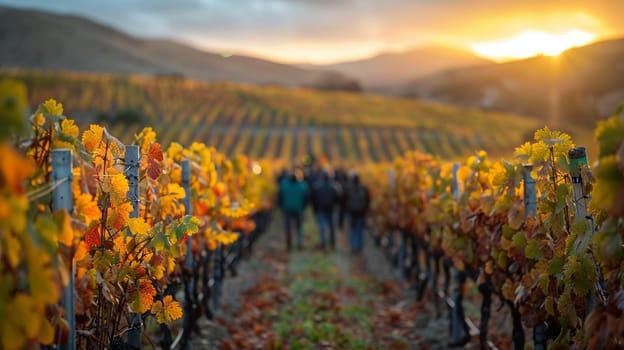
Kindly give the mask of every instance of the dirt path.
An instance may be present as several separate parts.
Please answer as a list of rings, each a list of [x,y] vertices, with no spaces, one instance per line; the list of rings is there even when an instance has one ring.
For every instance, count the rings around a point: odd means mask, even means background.
[[[193,344],[195,349],[442,349],[448,340],[448,325],[445,319],[435,319],[425,305],[414,302],[414,292],[390,270],[385,259],[370,241],[366,241],[364,252],[356,257],[348,253],[346,235],[338,232],[338,247],[335,251],[325,252],[318,249],[317,231],[312,215],[308,212],[304,226],[304,250],[285,252],[281,217],[275,215],[272,227],[258,242],[250,259],[242,262],[237,277],[227,279],[224,286],[222,305],[213,321],[202,320],[200,326],[202,334],[194,337]]]

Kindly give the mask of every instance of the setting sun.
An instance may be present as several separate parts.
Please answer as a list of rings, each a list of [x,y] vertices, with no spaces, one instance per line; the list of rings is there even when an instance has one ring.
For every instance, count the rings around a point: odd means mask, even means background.
[[[470,46],[473,51],[480,55],[494,60],[501,61],[531,57],[537,55],[555,56],[568,49],[577,46],[581,46],[590,43],[595,37],[593,34],[579,30],[571,30],[564,33],[558,34],[549,33],[541,31],[530,30],[521,33],[513,37],[497,41],[481,43],[476,43]]]

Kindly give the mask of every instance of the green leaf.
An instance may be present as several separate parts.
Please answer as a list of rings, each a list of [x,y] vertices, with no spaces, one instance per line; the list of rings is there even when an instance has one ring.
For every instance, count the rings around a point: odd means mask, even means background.
[[[597,279],[596,267],[587,253],[576,256],[570,256],[564,267],[564,275],[566,284],[570,285],[575,294],[579,296],[585,296],[593,289]]]
[[[592,240],[594,249],[596,256],[603,264],[612,265],[619,265],[624,258],[624,248],[621,234],[622,226],[619,227],[615,219],[609,218],[602,226],[599,232],[595,234]]]
[[[512,241],[512,246],[518,248],[525,247],[527,244],[527,240],[525,235],[524,232],[518,232],[513,236]]]
[[[511,240],[513,236],[516,231],[510,228],[509,225],[503,225],[502,230],[503,237],[509,240]]]
[[[531,259],[538,260],[542,259],[543,255],[542,251],[541,251],[537,240],[533,239],[529,239],[527,243],[525,250],[525,255],[526,257]]]
[[[563,272],[564,264],[565,261],[563,257],[554,257],[550,260],[549,265],[549,273],[552,275],[557,275]]]
[[[156,232],[153,236],[153,238],[150,244],[156,251],[161,251],[170,249],[172,245],[168,238],[166,234],[161,231],[160,232]]]
[[[619,197],[624,191],[624,175],[619,169],[619,161],[616,155],[610,155],[601,158],[599,165],[595,169],[595,175],[597,180],[592,194],[594,203],[601,208],[605,209],[608,211],[615,207]]]
[[[614,154],[620,145],[624,140],[624,118],[621,116],[613,116],[604,121],[600,121],[597,123],[596,134],[596,139],[599,144],[601,162],[603,157]]]
[[[187,215],[173,222],[167,227],[166,234],[173,243],[179,242],[186,235],[191,235],[197,233],[199,229],[199,219],[191,215]]]

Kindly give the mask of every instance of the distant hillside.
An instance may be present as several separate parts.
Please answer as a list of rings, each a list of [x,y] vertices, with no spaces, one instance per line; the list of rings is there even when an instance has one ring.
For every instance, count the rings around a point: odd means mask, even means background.
[[[467,51],[443,46],[432,46],[413,49],[408,51],[393,53],[385,53],[366,59],[346,62],[316,67],[338,71],[358,79],[366,89],[385,92],[396,88],[418,78],[452,68],[472,67],[492,63],[491,61],[481,58]]]
[[[596,43],[588,46],[571,49],[556,57],[537,57],[520,61],[469,68],[451,70],[419,79],[409,84],[405,90],[405,95],[456,104],[535,116],[547,121],[552,125],[559,125],[569,122],[592,128],[597,120],[610,115],[618,104],[624,102],[624,38]]]
[[[184,76],[207,81],[223,80],[259,84],[277,84],[289,86],[313,86],[318,83],[328,84],[327,79],[337,76],[340,82],[352,83],[351,79],[323,71],[315,71],[255,58],[235,55],[227,58],[220,55],[199,50],[176,42],[165,40],[146,40],[130,36],[111,28],[80,17],[61,15],[29,10],[22,10],[0,7],[0,67],[10,67],[119,73],[134,73],[175,76]]]

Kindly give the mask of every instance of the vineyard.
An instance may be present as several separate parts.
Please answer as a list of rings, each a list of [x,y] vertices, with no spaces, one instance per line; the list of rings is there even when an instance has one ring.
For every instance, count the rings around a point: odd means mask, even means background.
[[[600,148],[598,165],[590,170],[585,147],[575,147],[569,135],[545,128],[535,132],[534,140],[516,148],[513,161],[492,161],[483,150],[459,163],[440,162],[429,155],[413,152],[397,160],[387,182],[376,195],[374,229],[403,275],[414,283],[418,299],[423,300],[427,288],[431,289],[436,312],[440,312],[443,296],[455,306],[451,312],[451,344],[457,346],[467,343],[473,334],[464,318],[463,301],[468,278],[473,280],[481,295],[481,309],[478,333],[481,348],[489,348],[488,332],[493,296],[498,296],[501,305],[508,306],[513,322],[511,341],[514,349],[525,349],[525,328],[532,330],[532,349],[561,348],[620,349],[624,338],[623,306],[624,286],[622,266],[624,249],[623,203],[624,177],[624,116],[621,109],[614,116],[598,125],[596,135]]]
[[[514,146],[530,138],[533,130],[543,126],[539,121],[529,118],[457,108],[414,100],[368,95],[300,89],[286,89],[274,86],[257,87],[224,83],[206,83],[174,78],[127,77],[111,75],[25,71],[0,71],[0,77],[13,77],[25,82],[29,93],[29,101],[43,101],[51,96],[65,102],[65,110],[75,119],[78,126],[85,129],[91,122],[104,125],[123,142],[132,142],[133,136],[145,126],[152,127],[164,144],[174,141],[188,147],[193,141],[216,147],[228,157],[244,154],[255,159],[279,159],[287,163],[304,154],[326,155],[330,159],[354,164],[364,162],[388,162],[410,150],[418,150],[447,159],[457,159],[482,149],[493,155],[501,156],[512,154]],[[590,140],[589,131],[573,129],[584,140]]]
[[[268,254],[276,271],[243,294],[253,302],[245,303],[229,330],[234,340],[221,343],[221,348],[366,348],[365,337],[379,337],[372,347],[406,348],[417,341],[412,323],[417,314],[431,312],[426,318],[449,318],[450,346],[464,346],[475,335],[467,323],[463,304],[480,301],[478,344],[481,348],[563,348],[619,349],[624,342],[624,110],[596,126],[597,160],[590,168],[587,149],[574,144],[570,135],[509,116],[488,114],[413,101],[318,91],[201,83],[171,78],[123,77],[72,73],[1,72],[24,81],[0,80],[0,117],[4,127],[0,132],[0,261],[0,340],[2,349],[48,348],[81,349],[189,348],[201,314],[210,320],[219,307],[225,275],[237,275],[237,264],[269,225],[275,191],[272,159],[287,161],[307,153],[326,154],[331,160],[363,163],[362,176],[371,189],[373,201],[368,229],[410,286],[410,302],[385,310],[390,283],[373,289],[364,277],[345,282],[349,269],[340,255],[315,255],[312,262],[303,259],[310,253]],[[490,322],[504,306],[511,317],[510,334],[493,342]],[[510,161],[491,157],[516,146]],[[117,121],[111,121],[120,111],[139,111]],[[375,303],[375,310],[368,310],[351,299]],[[351,322],[358,317],[376,320],[379,324]],[[481,296],[468,295],[469,285],[474,285]],[[290,276],[287,284],[276,279],[279,273]],[[342,321],[347,332],[329,326]],[[28,114],[30,101],[42,102]],[[522,143],[531,133],[534,141]],[[382,297],[369,296],[378,290]]]
[[[74,121],[65,117],[63,105],[50,98],[41,104],[26,124],[23,115],[26,105],[25,87],[18,82],[5,80],[0,87],[2,98],[2,119],[12,137],[10,143],[6,132],[2,136],[2,258],[0,310],[3,316],[1,336],[3,349],[20,349],[38,345],[63,344],[68,348],[121,348],[123,336],[131,346],[141,346],[141,328],[148,317],[161,326],[157,333],[166,349],[173,340],[165,335],[187,333],[182,344],[190,339],[191,316],[202,302],[204,312],[210,313],[210,305],[218,305],[219,286],[225,267],[234,268],[226,259],[237,259],[235,253],[240,252],[263,225],[259,215],[270,207],[270,168],[242,157],[229,160],[214,149],[195,142],[187,149],[173,142],[163,151],[152,128],[145,128],[135,136],[135,145],[124,145],[103,127],[93,124],[81,134]],[[180,288],[184,289],[184,307],[178,301]],[[25,145],[23,152],[10,145],[14,142]],[[216,284],[208,287],[208,275]],[[176,321],[182,318],[184,308],[184,324]]]

